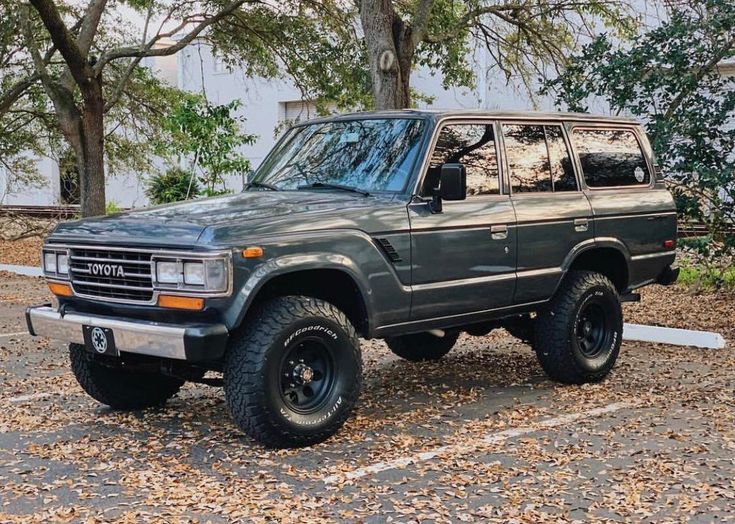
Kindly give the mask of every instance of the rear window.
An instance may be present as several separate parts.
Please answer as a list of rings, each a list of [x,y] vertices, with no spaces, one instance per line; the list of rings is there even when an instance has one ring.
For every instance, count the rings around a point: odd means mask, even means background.
[[[619,129],[574,129],[572,136],[575,148],[580,160],[585,180],[588,186],[595,188],[646,185],[650,183],[650,173],[644,156],[635,134],[632,130]]]

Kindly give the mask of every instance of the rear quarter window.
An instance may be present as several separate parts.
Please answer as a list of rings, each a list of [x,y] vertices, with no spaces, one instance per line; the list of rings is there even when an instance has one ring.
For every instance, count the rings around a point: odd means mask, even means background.
[[[572,138],[576,152],[579,158],[586,183],[591,188],[641,186],[650,184],[651,177],[646,160],[638,140],[632,129],[594,129],[574,128]]]

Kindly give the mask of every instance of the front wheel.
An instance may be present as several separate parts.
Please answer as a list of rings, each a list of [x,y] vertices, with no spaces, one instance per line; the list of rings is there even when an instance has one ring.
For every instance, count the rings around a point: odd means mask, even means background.
[[[288,296],[273,299],[262,306],[229,341],[224,368],[224,387],[227,406],[237,425],[255,440],[266,446],[281,448],[308,446],[325,440],[339,429],[351,413],[359,395],[361,383],[361,352],[356,332],[346,316],[333,305],[322,300],[300,296]]]
[[[538,314],[535,324],[535,341],[534,348],[541,365],[549,377],[562,383],[577,384],[600,381],[605,378],[613,367],[619,354],[623,330],[623,317],[618,293],[611,281],[602,274],[589,271],[574,271],[569,274],[548,307]]]
[[[114,409],[127,410],[135,410],[160,405],[177,393],[183,384],[184,380],[155,373],[147,373],[125,368],[122,362],[115,366],[105,365],[88,352],[82,344],[70,344],[69,349],[72,370],[78,382],[86,393],[101,403],[109,406]]]

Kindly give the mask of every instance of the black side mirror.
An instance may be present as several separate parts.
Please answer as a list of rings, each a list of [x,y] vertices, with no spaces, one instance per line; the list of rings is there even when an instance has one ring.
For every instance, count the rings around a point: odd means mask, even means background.
[[[431,205],[432,212],[437,213],[442,212],[442,200],[462,200],[466,199],[466,170],[465,166],[459,163],[446,163],[441,166],[439,186],[435,188]]]

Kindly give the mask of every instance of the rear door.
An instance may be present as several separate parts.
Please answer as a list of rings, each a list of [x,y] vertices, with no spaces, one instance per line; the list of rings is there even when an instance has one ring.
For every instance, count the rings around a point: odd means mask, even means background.
[[[436,134],[430,160],[418,194],[429,197],[431,188],[437,185],[441,163],[459,162],[465,165],[467,172],[467,199],[463,201],[443,201],[443,213],[432,213],[427,202],[415,201],[408,206],[412,241],[412,307],[411,316],[413,320],[442,317],[498,308],[512,304],[515,282],[515,214],[508,195],[504,193],[499,170],[496,130],[492,121],[452,121],[442,124]]]
[[[562,275],[562,263],[575,246],[591,238],[593,234],[591,224],[592,214],[590,204],[580,189],[568,143],[561,123],[525,122],[502,122],[504,159],[510,182],[512,200],[516,214],[518,227],[517,284],[515,296],[515,303],[527,303],[548,299],[553,293]]]
[[[673,259],[673,247],[664,247],[664,242],[674,240],[676,235],[676,211],[673,199],[663,182],[655,180],[649,145],[641,130],[636,125],[592,125],[580,123],[572,127],[570,136],[583,176],[586,193],[593,209],[595,237],[599,239],[607,238],[618,239],[625,245],[631,257],[631,285],[655,278],[662,267],[655,259],[659,257],[667,259]]]

